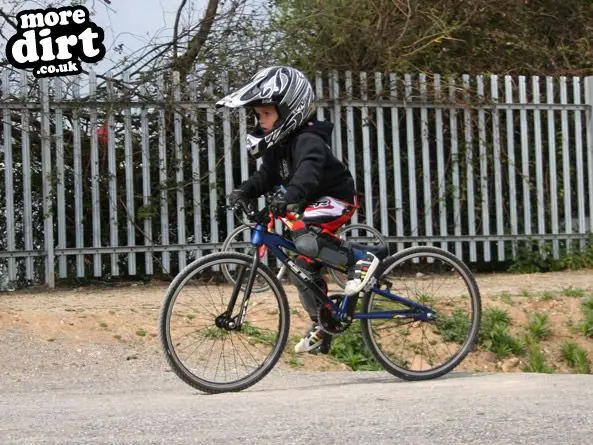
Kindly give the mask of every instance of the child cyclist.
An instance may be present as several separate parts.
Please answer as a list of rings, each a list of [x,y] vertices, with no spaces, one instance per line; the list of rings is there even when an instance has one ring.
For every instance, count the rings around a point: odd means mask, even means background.
[[[328,263],[347,266],[349,279],[345,284],[344,295],[354,295],[361,291],[368,283],[379,263],[379,259],[373,254],[355,249],[347,242],[338,241],[332,234],[351,218],[357,207],[357,199],[354,180],[346,166],[335,157],[329,147],[334,124],[313,119],[314,97],[312,86],[303,73],[291,67],[275,66],[258,71],[245,86],[220,100],[217,105],[231,108],[248,107],[253,109],[258,122],[254,131],[247,136],[250,156],[263,158],[258,170],[229,195],[229,203],[233,206],[242,201],[246,203],[281,185],[284,191],[274,194],[269,207],[275,217],[286,216],[287,206],[296,204],[303,209],[301,220],[296,222],[291,229],[295,246],[299,254],[296,260],[297,265],[309,273],[312,280],[327,293],[327,284],[321,275],[321,264],[310,258],[321,258]],[[323,330],[318,320],[319,304],[310,290],[293,277],[302,304],[312,321],[312,327],[295,347],[295,352],[329,351],[331,336]]]

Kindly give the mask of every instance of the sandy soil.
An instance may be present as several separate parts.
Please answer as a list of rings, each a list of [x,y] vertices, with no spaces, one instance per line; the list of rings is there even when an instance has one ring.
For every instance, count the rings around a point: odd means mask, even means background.
[[[85,361],[91,361],[98,366],[138,359],[149,359],[166,367],[157,335],[159,312],[168,284],[164,282],[147,283],[130,283],[109,287],[94,286],[51,290],[39,287],[21,291],[0,293],[0,370],[0,374],[11,375],[35,365],[38,369],[63,369],[72,366],[84,366]],[[511,274],[493,274],[477,276],[484,307],[502,307],[509,311],[512,321],[512,332],[517,335],[524,331],[530,312],[544,312],[548,314],[552,336],[541,345],[558,372],[570,372],[560,359],[559,350],[563,340],[573,339],[586,348],[593,358],[593,342],[571,328],[581,320],[580,307],[582,296],[593,296],[593,270],[580,270],[555,273],[515,275]],[[292,313],[290,340],[279,366],[304,370],[345,370],[349,368],[327,356],[306,354],[295,359],[291,351],[295,341],[309,324],[293,287],[288,285],[286,289]],[[457,370],[490,371],[497,370],[520,371],[521,360],[513,359],[498,362],[492,353],[476,352],[469,355]],[[542,299],[543,293],[554,294],[552,299]]]

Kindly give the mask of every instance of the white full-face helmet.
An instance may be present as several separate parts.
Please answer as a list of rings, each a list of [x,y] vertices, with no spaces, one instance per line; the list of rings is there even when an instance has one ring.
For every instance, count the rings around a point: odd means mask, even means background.
[[[254,75],[246,85],[233,93],[228,95],[216,103],[216,107],[227,107],[231,108],[250,107],[272,104],[276,106],[279,117],[277,123],[266,135],[259,128],[248,135],[247,141],[249,153],[256,158],[261,156],[270,148],[277,144],[286,136],[305,122],[309,117],[313,109],[314,94],[312,86],[304,74],[298,70],[287,66],[275,66],[261,70]]]

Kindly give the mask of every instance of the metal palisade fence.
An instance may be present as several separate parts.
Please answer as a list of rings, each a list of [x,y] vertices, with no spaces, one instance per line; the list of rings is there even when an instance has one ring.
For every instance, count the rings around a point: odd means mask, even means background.
[[[43,281],[53,287],[56,278],[172,274],[195,258],[215,250],[239,221],[224,207],[226,195],[260,165],[246,156],[245,137],[254,120],[246,111],[215,110],[214,102],[229,90],[229,72],[213,83],[197,77],[181,82],[177,73],[166,73],[154,81],[144,75],[86,76],[35,80],[21,71],[1,71],[0,240],[0,269],[5,281],[24,280]],[[348,166],[356,180],[361,206],[353,220],[378,227],[396,249],[423,243],[441,246],[468,262],[502,262],[515,257],[519,245],[548,246],[553,256],[585,246],[590,235],[593,206],[593,77],[455,76],[335,72],[312,77],[317,97],[317,118],[335,123],[332,150]]]

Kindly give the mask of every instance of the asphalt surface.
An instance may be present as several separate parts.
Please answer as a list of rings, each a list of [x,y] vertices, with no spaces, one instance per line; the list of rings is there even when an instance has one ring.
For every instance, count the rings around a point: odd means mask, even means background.
[[[169,371],[151,369],[131,375],[105,375],[89,372],[70,372],[63,375],[40,375],[23,378],[3,378],[0,382],[0,444],[279,444],[593,444],[593,376],[520,374],[466,374],[452,373],[440,379],[423,382],[403,382],[383,372],[369,373],[310,373],[275,370],[259,383],[243,392],[214,395],[205,395],[188,386]]]

